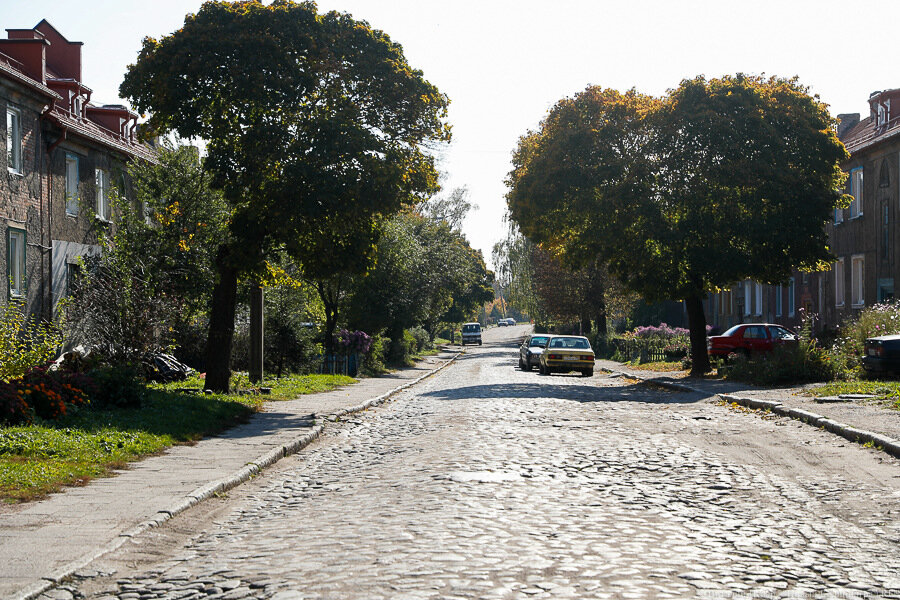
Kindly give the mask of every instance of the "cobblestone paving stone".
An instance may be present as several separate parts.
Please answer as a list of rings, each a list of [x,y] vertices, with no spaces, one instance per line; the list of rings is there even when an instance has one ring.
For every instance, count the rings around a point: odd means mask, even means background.
[[[892,513],[897,497],[896,481],[880,482],[808,468],[797,477],[717,449],[717,441],[748,434],[794,437],[802,444],[838,447],[835,439],[810,427],[796,427],[679,394],[636,385],[620,378],[545,377],[515,370],[510,350],[486,347],[472,351],[456,365],[383,407],[351,419],[306,451],[287,460],[238,500],[231,514],[194,538],[179,554],[142,572],[121,574],[99,591],[78,580],[45,598],[101,597],[110,600],[266,598],[274,600],[516,598],[837,598],[900,597],[900,527]],[[868,509],[855,514],[854,499],[866,499]],[[872,461],[864,448],[841,448]]]

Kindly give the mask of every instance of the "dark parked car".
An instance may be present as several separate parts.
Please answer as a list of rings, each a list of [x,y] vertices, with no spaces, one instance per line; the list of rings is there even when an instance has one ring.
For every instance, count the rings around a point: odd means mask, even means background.
[[[724,358],[733,353],[748,355],[756,353],[771,352],[776,346],[796,344],[798,339],[795,333],[777,324],[759,323],[748,323],[734,326],[726,331],[721,335],[708,337],[707,346],[710,356]]]
[[[864,369],[869,373],[900,373],[900,335],[886,335],[866,339],[865,346],[865,351],[862,361]]]
[[[540,357],[550,337],[549,335],[539,334],[527,336],[519,350],[520,354],[519,361],[519,366],[521,370],[531,371],[533,367],[539,366]]]

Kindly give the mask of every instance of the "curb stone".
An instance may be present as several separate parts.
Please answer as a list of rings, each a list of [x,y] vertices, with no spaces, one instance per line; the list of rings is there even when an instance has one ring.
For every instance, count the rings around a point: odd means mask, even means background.
[[[83,557],[64,566],[44,578],[44,582],[36,583],[13,596],[9,600],[33,600],[62,583],[89,564],[105,555],[118,549],[128,541],[153,528],[158,527],[183,512],[218,494],[234,488],[249,480],[266,468],[284,458],[300,451],[317,439],[324,432],[325,423],[315,426],[308,432],[280,448],[274,449],[250,462],[231,475],[204,485],[194,490],[173,506],[158,511],[156,516],[122,533],[112,542],[87,556]],[[384,404],[393,396],[438,373],[456,361],[464,352],[458,352],[438,367],[385,393],[356,406],[348,408],[323,416],[326,424],[329,418],[335,421],[340,417],[365,411],[369,408]]]
[[[900,440],[869,431],[856,428],[809,411],[790,407],[776,401],[763,400],[726,394],[715,394],[720,399],[729,403],[734,403],[747,408],[762,410],[767,410],[777,415],[794,419],[825,430],[860,445],[871,444],[874,448],[884,452],[896,458],[900,458]],[[687,385],[664,381],[658,381],[653,378],[631,374],[606,368],[601,368],[605,372],[635,379],[645,384],[659,386],[677,390],[705,394],[709,393],[705,390]]]

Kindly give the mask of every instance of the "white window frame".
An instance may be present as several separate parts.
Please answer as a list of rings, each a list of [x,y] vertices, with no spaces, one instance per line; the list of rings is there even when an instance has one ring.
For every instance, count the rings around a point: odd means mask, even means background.
[[[109,190],[109,175],[107,171],[98,167],[95,171],[95,211],[98,218],[104,221],[110,221]]]
[[[845,276],[845,262],[844,258],[840,258],[834,263],[835,283],[835,307],[845,307],[845,289],[846,285]]]
[[[788,285],[788,317],[794,317],[796,310],[796,282],[794,277],[790,277]]]
[[[864,276],[864,267],[865,263],[863,254],[852,255],[851,262],[851,280],[852,306],[855,308],[863,307],[865,304],[864,285],[865,281]]]
[[[66,166],[65,173],[65,180],[66,214],[70,216],[79,216],[79,157],[72,153],[67,152],[65,155],[65,162]]]
[[[850,174],[851,186],[851,194],[853,198],[849,208],[850,209],[849,218],[854,219],[863,216],[863,202],[864,170],[862,166],[851,170]]]
[[[8,171],[17,174],[22,174],[23,166],[23,144],[21,110],[8,105],[6,114]]]
[[[781,317],[783,312],[783,286],[778,284],[775,288],[775,317]]]
[[[26,262],[25,258],[26,242],[26,234],[25,230],[9,227],[7,231],[7,258],[8,292],[10,298],[24,298],[26,294]]]

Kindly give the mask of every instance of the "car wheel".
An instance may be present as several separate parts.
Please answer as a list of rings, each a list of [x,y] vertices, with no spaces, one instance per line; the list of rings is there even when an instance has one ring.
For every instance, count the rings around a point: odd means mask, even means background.
[[[593,376],[593,370],[591,369],[586,369],[581,372],[582,376],[586,377],[590,377]]]
[[[539,364],[538,367],[539,374],[544,375],[548,374],[546,372],[545,366],[543,364]]]
[[[520,370],[525,370],[525,364],[521,356],[519,358],[518,365]]]
[[[524,370],[530,372],[532,371],[533,367],[533,366],[530,361],[531,360],[526,360],[524,366]]]

